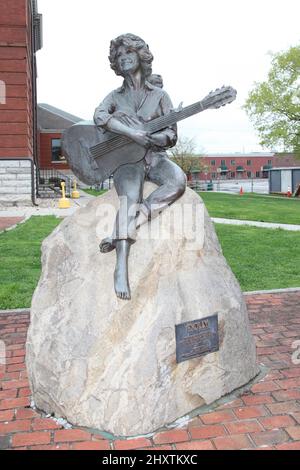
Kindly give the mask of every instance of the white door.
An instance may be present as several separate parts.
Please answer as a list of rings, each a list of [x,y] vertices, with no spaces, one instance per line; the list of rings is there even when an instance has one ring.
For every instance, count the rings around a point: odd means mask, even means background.
[[[281,170],[281,192],[285,193],[288,192],[288,189],[292,190],[292,174],[291,170]]]

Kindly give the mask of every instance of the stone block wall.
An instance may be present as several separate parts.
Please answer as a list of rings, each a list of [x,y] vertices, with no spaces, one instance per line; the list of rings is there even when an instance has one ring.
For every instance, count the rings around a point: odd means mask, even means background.
[[[31,166],[29,160],[0,160],[0,203],[18,202],[22,201],[31,203],[31,189],[32,185]]]

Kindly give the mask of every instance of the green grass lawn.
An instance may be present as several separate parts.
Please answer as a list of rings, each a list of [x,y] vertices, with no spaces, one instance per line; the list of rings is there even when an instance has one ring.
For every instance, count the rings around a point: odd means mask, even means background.
[[[280,230],[264,229],[253,227],[216,224],[216,230],[226,258],[241,285],[242,290],[246,291],[292,287],[300,287],[300,233]],[[0,309],[21,308],[30,306],[33,292],[37,284],[41,270],[41,241],[48,236],[61,221],[53,216],[46,217],[34,217],[12,230],[0,234]]]
[[[237,278],[243,291],[264,290],[292,287],[300,287],[300,232],[284,231],[280,229],[264,229],[255,227],[227,225],[223,224],[215,224],[216,231],[222,247],[224,255]]]
[[[43,217],[37,216],[31,218],[23,224],[18,225],[15,229],[0,233],[0,309],[18,308],[29,307],[31,303],[31,297],[39,279],[41,268],[41,243],[44,238],[50,234],[53,230],[61,221],[53,216],[47,216]]]
[[[300,224],[300,198],[281,198],[247,193],[242,196],[217,192],[201,192],[200,195],[204,202],[211,217],[215,217],[235,219],[269,222],[292,224]]]
[[[106,190],[98,190],[100,191],[93,189],[83,189],[83,191],[93,196],[99,196],[105,193],[106,192],[108,191]]]

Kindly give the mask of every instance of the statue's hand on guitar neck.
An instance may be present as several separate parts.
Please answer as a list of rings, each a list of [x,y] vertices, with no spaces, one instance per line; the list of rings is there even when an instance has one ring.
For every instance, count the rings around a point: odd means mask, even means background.
[[[163,132],[159,132],[151,135],[151,146],[153,146],[159,148],[166,148],[168,145],[168,137]]]
[[[151,134],[148,132],[143,130],[137,129],[131,129],[130,133],[127,135],[128,137],[139,145],[145,147],[146,149],[151,147],[153,145],[152,138]]]
[[[152,148],[165,148],[167,145],[167,137],[164,133],[160,132],[151,135],[150,133],[142,130],[137,130],[133,129],[132,133],[133,134],[128,136],[133,140],[133,141],[147,149]]]
[[[152,147],[161,148],[165,148],[167,145],[167,137],[163,132],[159,132],[152,134],[146,131],[138,129],[132,129],[130,133],[126,135],[133,141],[147,149],[151,148]]]

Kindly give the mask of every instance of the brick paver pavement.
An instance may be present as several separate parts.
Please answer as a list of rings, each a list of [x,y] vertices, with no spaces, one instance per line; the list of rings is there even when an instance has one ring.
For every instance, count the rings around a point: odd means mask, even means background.
[[[26,334],[29,322],[29,313],[0,314],[0,337],[7,346],[7,366],[0,366],[0,449],[107,450],[146,449],[176,450],[249,449],[259,449],[300,450],[300,351],[298,354],[300,335],[300,292],[289,293],[246,295],[252,329],[256,339],[259,362],[268,367],[268,372],[262,381],[254,384],[248,392],[208,413],[202,414],[191,420],[184,426],[156,433],[150,437],[140,437],[124,440],[109,438],[104,434],[97,434],[81,428],[64,429],[49,418],[44,418],[37,412],[30,408],[30,395],[24,361]]]
[[[0,216],[0,232],[17,224],[24,220],[24,217],[4,217]]]

